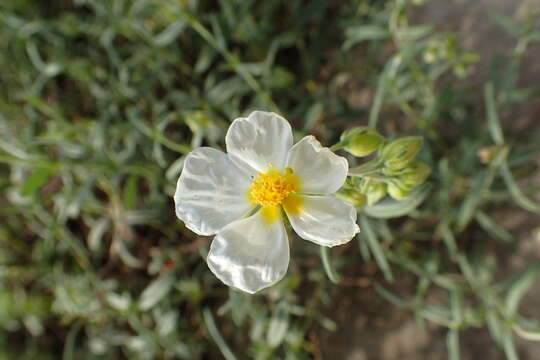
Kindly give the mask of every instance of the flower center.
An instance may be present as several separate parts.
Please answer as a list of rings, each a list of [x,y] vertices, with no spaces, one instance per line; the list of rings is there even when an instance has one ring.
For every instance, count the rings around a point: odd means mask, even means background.
[[[292,168],[286,168],[284,173],[273,169],[271,164],[269,164],[269,170],[264,173],[259,173],[257,179],[254,180],[249,191],[249,195],[252,202],[264,206],[275,206],[281,204],[290,194],[298,191],[299,187],[299,178],[293,172]]]

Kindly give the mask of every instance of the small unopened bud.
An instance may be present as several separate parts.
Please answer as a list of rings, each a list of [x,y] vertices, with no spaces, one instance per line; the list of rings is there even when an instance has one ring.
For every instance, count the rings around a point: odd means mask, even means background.
[[[359,191],[354,189],[342,189],[335,193],[337,197],[345,201],[350,203],[354,206],[356,207],[365,206],[367,197]]]
[[[477,155],[479,158],[481,163],[484,164],[489,164],[493,162],[495,158],[496,158],[501,155],[506,155],[501,152],[506,152],[508,151],[508,147],[504,146],[493,145],[493,146],[484,147],[478,150]]]
[[[433,63],[438,60],[439,54],[438,43],[432,40],[425,50],[423,54],[423,58],[426,63]]]
[[[406,198],[410,195],[410,191],[405,189],[396,182],[392,182],[390,183],[389,183],[387,188],[388,192],[389,195],[393,198],[397,200],[402,200]]]
[[[370,184],[366,187],[367,203],[370,206],[375,204],[385,196],[387,192],[387,187],[385,183],[379,182],[373,182],[373,181],[369,183]]]
[[[412,189],[424,183],[431,173],[431,168],[427,164],[419,162],[414,162],[407,168],[403,172],[400,176],[400,181],[404,188],[408,189]]]
[[[453,72],[455,76],[461,79],[465,78],[468,75],[469,71],[467,67],[465,65],[461,64],[456,64],[453,68]]]
[[[382,151],[382,158],[384,159],[386,167],[392,170],[398,170],[403,169],[413,162],[421,147],[423,141],[422,137],[404,137],[387,144]]]
[[[370,154],[380,148],[384,141],[383,137],[374,129],[367,127],[355,127],[357,128],[350,129],[341,134],[340,140],[345,150],[355,156],[362,157]]]

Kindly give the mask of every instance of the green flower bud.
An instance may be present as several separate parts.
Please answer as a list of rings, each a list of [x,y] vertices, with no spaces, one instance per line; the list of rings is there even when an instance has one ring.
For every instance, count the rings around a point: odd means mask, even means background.
[[[455,76],[461,79],[465,78],[468,75],[469,71],[469,70],[464,64],[458,63],[453,68],[453,72]]]
[[[495,161],[499,161],[507,156],[509,149],[508,145],[491,145],[493,146],[484,147],[478,150],[477,155],[480,159],[480,162],[485,165],[490,164],[494,164]]]
[[[387,187],[388,193],[391,197],[397,200],[402,200],[406,198],[410,195],[410,190],[406,190],[399,184],[395,182],[390,182]]]
[[[370,182],[368,186],[366,187],[367,203],[370,206],[375,204],[385,196],[387,192],[387,186],[385,183],[379,182]]]
[[[423,58],[426,63],[433,63],[437,61],[439,57],[439,43],[436,41],[431,41],[424,51],[423,56]]]
[[[404,137],[387,144],[382,151],[382,157],[385,162],[385,166],[391,170],[398,170],[403,169],[413,162],[421,147],[423,141],[423,137]]]
[[[365,205],[366,201],[366,195],[363,194],[357,190],[353,189],[342,189],[335,193],[337,197],[352,204],[353,206],[358,207]]]
[[[400,176],[400,182],[404,187],[408,189],[412,189],[424,183],[431,173],[431,168],[427,164],[419,162],[413,162]]]
[[[357,127],[348,130],[342,133],[340,140],[345,150],[355,156],[361,157],[366,156],[377,150],[383,144],[384,140],[382,136],[374,129],[367,127]]]

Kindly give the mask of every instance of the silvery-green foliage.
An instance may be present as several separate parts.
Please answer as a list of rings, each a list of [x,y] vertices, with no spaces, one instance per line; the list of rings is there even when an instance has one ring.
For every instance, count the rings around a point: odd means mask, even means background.
[[[539,205],[532,200],[539,189],[522,181],[538,167],[538,133],[513,131],[511,105],[531,103],[539,89],[521,87],[518,77],[528,46],[539,39],[537,20],[533,15],[518,24],[505,16],[493,16],[515,39],[515,48],[495,58],[488,78],[469,78],[479,57],[463,50],[455,34],[440,32],[434,24],[412,24],[409,16],[423,1],[313,0],[228,1],[192,0],[104,0],[48,1],[8,0],[0,3],[0,320],[0,359],[190,359],[215,358],[296,359],[331,358],[334,353],[312,335],[340,331],[339,310],[333,303],[351,291],[369,293],[355,285],[368,276],[368,287],[403,311],[414,313],[421,325],[425,320],[449,328],[447,342],[451,360],[459,358],[463,329],[485,327],[498,348],[511,359],[516,357],[515,337],[538,341],[540,332],[538,320],[526,317],[519,307],[531,286],[538,282],[538,264],[525,265],[515,273],[502,276],[496,271],[505,261],[490,250],[502,241],[506,255],[515,249],[517,234],[498,223],[493,208],[517,205],[512,211],[539,213]],[[327,144],[337,143],[345,129],[367,125],[390,142],[406,136],[421,136],[424,140],[415,160],[432,168],[430,177],[393,166],[380,176],[395,177],[392,184],[411,195],[400,201],[387,196],[389,184],[379,185],[368,167],[359,170],[372,178],[351,177],[347,196],[358,202],[362,232],[346,252],[321,251],[314,245],[293,242],[294,260],[282,282],[254,297],[221,287],[205,265],[209,239],[194,235],[175,219],[171,198],[187,152],[201,145],[220,148],[230,120],[256,109],[279,111],[290,119],[297,139],[310,132]],[[404,276],[417,282],[413,288],[399,287]],[[349,156],[352,169],[370,161]],[[458,80],[464,77],[473,83],[466,86]]]

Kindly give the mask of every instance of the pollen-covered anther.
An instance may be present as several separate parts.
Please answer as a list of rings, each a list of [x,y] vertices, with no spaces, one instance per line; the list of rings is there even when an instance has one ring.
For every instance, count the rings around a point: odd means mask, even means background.
[[[297,191],[297,182],[296,177],[293,173],[292,169],[286,168],[285,173],[269,168],[271,169],[264,173],[260,173],[257,178],[252,183],[250,194],[251,200],[255,203],[264,206],[275,206],[281,204],[286,199],[288,195]]]

